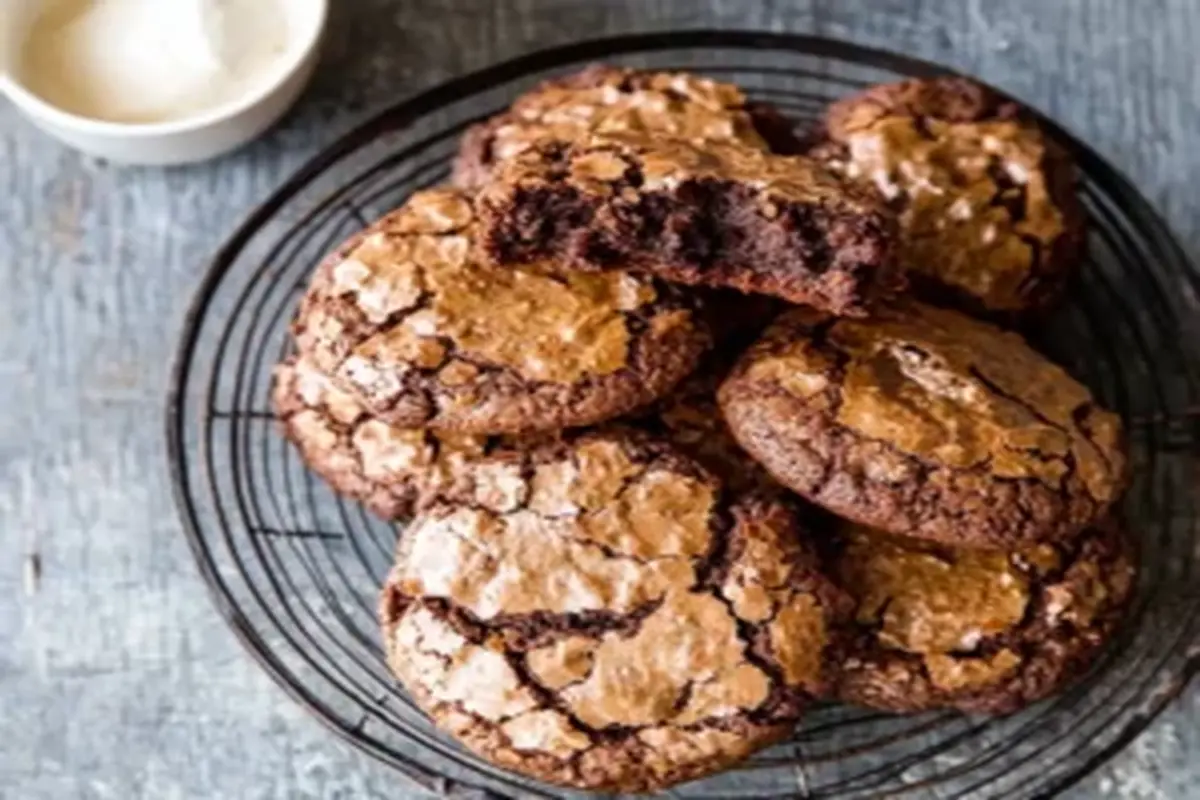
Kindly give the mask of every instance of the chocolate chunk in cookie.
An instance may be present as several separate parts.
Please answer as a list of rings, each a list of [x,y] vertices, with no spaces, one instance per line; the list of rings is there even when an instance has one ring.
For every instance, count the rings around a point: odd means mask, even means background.
[[[858,606],[845,658],[835,667],[836,695],[843,700],[884,710],[908,712],[937,708],[956,708],[972,712],[1007,713],[1049,695],[1086,670],[1116,627],[1129,598],[1134,580],[1133,556],[1126,536],[1108,521],[1065,543],[1041,544],[1010,552],[947,548],[850,526],[843,534],[833,568],[837,581],[857,599]]]
[[[751,103],[738,87],[686,73],[665,73],[595,65],[569,76],[549,81],[518,98],[508,111],[470,129],[464,136],[452,173],[455,185],[474,188],[487,182],[496,164],[525,151],[540,142],[551,140],[571,142],[593,133],[631,132],[659,134],[696,142],[727,141],[783,153],[795,152],[799,145],[788,122],[771,106]]]
[[[812,153],[844,175],[872,183],[898,212],[901,235],[895,251],[914,288],[930,301],[956,304],[967,311],[1009,316],[1055,302],[1080,260],[1085,242],[1084,215],[1075,191],[1075,168],[1064,151],[1045,136],[1027,110],[966,79],[946,78],[877,86],[832,105],[826,119],[826,140]]]
[[[785,313],[742,359],[719,392],[721,406],[737,440],[784,485],[841,516],[887,532],[962,545],[1011,549],[1034,541],[1064,541],[1103,516],[1123,489],[1127,472],[1120,419],[1098,406],[1089,391],[1015,335],[949,310],[914,304],[886,310],[870,320],[840,320],[801,308]]]
[[[401,537],[395,565],[380,602],[389,665],[419,704],[443,728],[490,761],[544,780],[580,788],[625,791],[657,789],[719,770],[787,734],[811,697],[826,687],[828,633],[849,612],[848,599],[818,572],[788,506],[745,495],[730,497],[716,478],[662,442],[612,430],[512,454],[505,462],[513,490],[488,502],[446,502],[417,517]]]
[[[699,147],[680,140],[615,134],[569,145],[551,144],[537,147],[505,162],[479,197],[488,251],[500,263],[522,263],[545,258],[557,258],[580,269],[599,270],[633,267],[671,281],[773,295],[843,315],[862,316],[876,295],[893,288],[890,252],[894,221],[872,192],[836,176],[816,162],[799,157],[776,156],[743,146],[714,142]]]
[[[478,230],[469,197],[452,189],[416,193],[404,207],[381,220],[319,267],[293,326],[300,352],[383,423],[476,434],[495,434],[558,429],[601,422],[659,398],[691,371],[709,345],[710,335],[693,299],[654,279],[621,271],[591,274],[559,270],[543,261],[517,269],[495,266],[474,246]]]

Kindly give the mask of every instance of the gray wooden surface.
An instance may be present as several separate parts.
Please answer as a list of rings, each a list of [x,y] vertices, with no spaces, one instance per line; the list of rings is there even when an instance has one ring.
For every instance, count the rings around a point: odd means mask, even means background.
[[[207,257],[230,226],[297,165],[369,108],[519,52],[605,32],[720,26],[817,32],[921,55],[979,75],[1053,114],[1134,178],[1200,259],[1200,66],[1193,49],[1200,32],[1198,0],[1020,0],[754,1],[522,0],[337,0],[324,63],[312,91],[281,128],[248,150],[212,165],[168,171],[124,170],[81,158],[39,135],[0,102],[0,592],[0,797],[27,800],[43,798],[341,798],[414,796],[392,773],[343,746],[283,696],[243,654],[209,602],[184,543],[169,493],[161,439],[163,394],[175,333]],[[1150,731],[1071,794],[1078,797],[1200,798],[1200,692],[1193,687]],[[29,574],[28,553],[41,556],[40,580]]]

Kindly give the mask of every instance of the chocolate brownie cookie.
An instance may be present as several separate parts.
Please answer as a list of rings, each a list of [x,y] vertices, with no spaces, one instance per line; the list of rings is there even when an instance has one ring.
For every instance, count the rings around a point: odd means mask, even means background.
[[[1123,489],[1127,472],[1120,419],[1098,406],[1087,389],[1032,349],[1019,336],[947,309],[912,304],[884,310],[870,320],[840,320],[802,308],[786,312],[744,356],[718,394],[726,418],[737,440],[784,485],[841,516],[884,531],[953,544],[1011,549],[1033,542],[1066,540],[1104,515]]]
[[[841,625],[849,610],[849,599],[819,574],[788,507],[748,495],[731,497],[716,478],[660,441],[609,431],[510,455],[511,492],[488,503],[447,503],[430,508],[406,529],[380,603],[389,665],[421,707],[444,729],[496,764],[557,784],[627,792],[656,789],[716,771],[787,734],[811,697],[826,688],[828,630]]]
[[[339,493],[355,499],[386,520],[410,515],[423,497],[473,487],[478,474],[477,466],[496,444],[516,445],[516,441],[501,437],[476,436],[389,425],[370,415],[356,398],[338,389],[328,377],[306,360],[292,358],[276,368],[273,402],[286,436],[296,446],[306,464]]]
[[[833,104],[826,118],[827,141],[813,153],[844,174],[873,183],[898,212],[901,233],[896,252],[914,287],[929,300],[954,303],[970,311],[1007,316],[1046,306],[1057,299],[1080,260],[1085,241],[1083,212],[1075,191],[1075,169],[1066,153],[1043,134],[1034,120],[1019,105],[965,79],[949,78],[881,85]]]
[[[1013,552],[952,549],[850,527],[844,534],[834,568],[837,579],[859,602],[846,658],[836,666],[836,695],[843,700],[885,710],[907,712],[949,707],[975,712],[1008,713],[1044,697],[1086,671],[1119,622],[1134,583],[1133,555],[1126,536],[1107,521],[1066,543],[1041,544]]]
[[[653,279],[620,271],[598,274],[559,271],[544,261],[516,269],[494,266],[473,246],[478,232],[469,197],[452,189],[417,192],[401,209],[385,217],[320,266],[293,325],[299,351],[383,423],[476,434],[495,434],[557,429],[598,423],[655,400],[691,371],[709,345],[710,334],[691,297]]]
[[[838,177],[813,160],[773,155],[742,146],[712,141],[701,148],[680,140],[616,134],[574,143],[541,145],[505,162],[478,198],[488,252],[500,263],[521,263],[552,257],[582,269],[636,268],[672,281],[773,295],[792,302],[809,304],[842,315],[863,315],[874,296],[894,286],[890,250],[894,221],[872,192]]]
[[[686,73],[664,73],[595,65],[576,74],[544,83],[519,98],[506,112],[467,130],[452,172],[455,185],[478,188],[488,180],[495,165],[545,140],[573,141],[592,133],[631,132],[655,133],[696,142],[728,141],[778,152],[795,152],[799,146],[789,122],[770,106],[751,103],[738,87]]]

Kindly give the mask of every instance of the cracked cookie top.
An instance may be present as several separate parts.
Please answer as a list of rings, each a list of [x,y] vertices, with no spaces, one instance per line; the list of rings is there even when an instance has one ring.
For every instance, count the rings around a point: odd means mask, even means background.
[[[889,536],[850,524],[841,532],[839,552],[832,566],[834,577],[858,601],[854,633],[845,659],[837,664],[837,693],[844,699],[889,710],[920,710],[940,706],[979,711],[1010,711],[1046,695],[1082,671],[1112,631],[1130,594],[1135,570],[1126,537],[1109,521],[1065,543],[1036,545],[1011,552],[960,550]]]
[[[656,399],[688,373],[710,342],[706,327],[686,297],[654,280],[624,272],[584,274],[561,271],[542,261],[517,269],[495,267],[475,248],[476,224],[469,197],[452,189],[418,192],[402,207],[359,235],[319,267],[293,327],[299,351],[383,422],[408,427],[424,426],[467,433],[492,434],[556,429],[599,422]]]
[[[337,492],[361,502],[385,520],[408,516],[425,496],[441,495],[473,482],[476,474],[473,468],[498,443],[512,444],[508,438],[459,434],[391,425],[371,415],[355,397],[337,388],[334,383],[308,360],[292,358],[276,367],[273,403],[286,436],[296,445],[306,463]]]
[[[454,182],[461,186],[479,186],[487,180],[494,166],[546,140],[572,141],[593,133],[633,132],[658,134],[696,142],[729,141],[760,149],[777,148],[786,151],[797,146],[788,123],[771,108],[750,103],[738,87],[686,73],[662,73],[596,65],[568,77],[547,82],[520,97],[506,112],[470,130],[465,136],[454,169]]]
[[[830,616],[844,610],[845,599],[816,570],[789,506],[750,495],[727,499],[718,479],[661,442],[624,431],[593,433],[509,455],[510,493],[487,502],[448,502],[428,509],[404,532],[382,600],[381,611],[391,666],[420,704],[446,729],[495,762],[559,784],[629,791],[658,788],[714,771],[785,734],[811,695],[822,690]]]
[[[828,141],[813,153],[846,176],[872,183],[898,212],[901,232],[896,252],[902,265],[931,298],[961,299],[969,310],[1012,314],[1056,300],[1083,247],[1083,215],[1074,191],[1074,166],[1019,106],[966,79],[935,79],[878,86],[833,104],[825,118]]]
[[[1015,335],[952,311],[912,303],[883,311],[871,320],[838,320],[801,308],[784,314],[742,360],[722,390],[725,412],[739,441],[787,485],[844,516],[896,533],[993,546],[1068,536],[1102,516],[1124,487],[1125,465],[1120,419],[1097,405],[1089,391]]]

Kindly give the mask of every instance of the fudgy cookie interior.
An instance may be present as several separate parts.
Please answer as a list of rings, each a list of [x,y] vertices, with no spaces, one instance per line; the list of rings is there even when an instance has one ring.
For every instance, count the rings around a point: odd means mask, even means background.
[[[774,295],[793,302],[807,303],[846,315],[861,315],[876,296],[895,288],[890,256],[891,221],[871,195],[836,177],[816,162],[799,157],[784,157],[717,142],[698,147],[685,141],[615,134],[568,145],[555,144],[539,147],[507,162],[480,196],[488,253],[500,263],[522,263],[546,257],[561,260],[584,269],[603,269],[630,264],[672,281]]]

